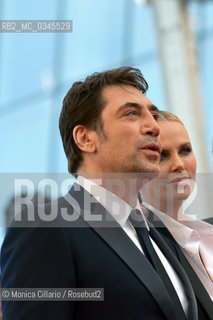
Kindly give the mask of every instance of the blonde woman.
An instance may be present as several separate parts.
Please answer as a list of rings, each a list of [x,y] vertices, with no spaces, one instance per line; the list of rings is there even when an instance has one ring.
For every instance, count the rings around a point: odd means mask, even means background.
[[[183,202],[189,197],[193,190],[196,172],[196,160],[188,133],[182,121],[176,116],[171,113],[164,111],[160,111],[159,121],[160,131],[160,135],[159,140],[162,147],[160,166],[161,174],[145,186],[142,191],[143,205],[146,209],[153,224],[157,225],[157,220],[160,227],[167,227],[165,228],[159,228],[159,232],[165,233],[167,237],[175,239],[190,264],[206,289],[213,301],[213,226],[203,221],[193,219],[186,215],[183,210]]]

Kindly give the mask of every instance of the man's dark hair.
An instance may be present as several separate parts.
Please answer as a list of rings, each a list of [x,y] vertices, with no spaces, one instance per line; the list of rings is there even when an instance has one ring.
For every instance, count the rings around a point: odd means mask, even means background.
[[[102,96],[102,92],[105,87],[112,85],[126,85],[133,86],[144,94],[145,94],[148,89],[148,85],[140,70],[132,67],[122,67],[110,70],[103,72],[97,72],[86,78],[85,81],[79,81],[74,83],[66,95],[63,101],[63,105],[59,121],[59,126],[64,148],[68,161],[68,169],[70,173],[76,173],[82,160],[82,155],[81,151],[76,144],[73,137],[73,129],[78,125],[82,125],[90,129],[98,130],[102,131],[103,125],[101,119],[101,113],[106,103]]]

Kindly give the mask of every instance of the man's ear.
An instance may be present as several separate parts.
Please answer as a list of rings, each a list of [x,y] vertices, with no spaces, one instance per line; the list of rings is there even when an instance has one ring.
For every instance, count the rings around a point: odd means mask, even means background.
[[[79,149],[83,152],[89,153],[93,153],[96,152],[96,143],[97,135],[95,130],[87,128],[82,125],[77,125],[73,130],[73,137],[75,142]]]

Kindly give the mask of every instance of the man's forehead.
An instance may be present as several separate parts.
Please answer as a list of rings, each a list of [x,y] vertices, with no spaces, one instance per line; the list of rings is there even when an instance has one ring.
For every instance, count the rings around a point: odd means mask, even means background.
[[[116,85],[111,85],[113,86],[108,86],[103,90],[102,95],[103,100],[105,105],[104,109],[102,112],[106,113],[110,112],[111,113],[119,113],[131,107],[139,109],[147,108],[150,112],[154,112],[157,113],[158,109],[141,91],[136,88],[132,86]]]
[[[152,105],[152,103],[141,91],[134,87],[129,85],[112,85],[104,88],[102,92],[102,96],[106,103],[106,104],[111,102],[114,104],[121,105],[127,103],[132,103],[130,102],[149,105]]]

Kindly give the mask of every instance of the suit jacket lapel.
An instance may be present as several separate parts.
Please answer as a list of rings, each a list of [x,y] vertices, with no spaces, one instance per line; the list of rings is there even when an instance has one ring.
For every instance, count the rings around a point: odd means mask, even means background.
[[[153,226],[150,226],[150,233],[152,234],[153,238],[156,242],[175,270],[184,284],[185,291],[189,301],[189,319],[198,319],[198,315],[197,304],[193,289],[192,288],[191,284],[184,270],[176,257],[172,251],[169,247],[165,242],[166,241],[162,241],[162,238]]]
[[[147,289],[153,297],[164,313],[168,319],[175,319],[175,315],[173,309],[172,303],[165,304],[165,296],[170,302],[170,298],[164,287],[164,285],[158,275],[155,271],[150,263],[129,238],[119,225],[115,221],[115,226],[110,228],[106,227],[98,227],[96,223],[92,222],[87,222],[92,229],[101,237],[135,274]]]
[[[213,315],[213,303],[206,290],[202,283],[198,277],[188,261],[184,255],[178,244],[172,235],[166,227],[162,221],[157,218],[156,217],[151,210],[147,210],[148,215],[147,217],[150,222],[154,225],[161,234],[171,241],[173,245],[178,256],[179,260],[185,271],[189,279],[196,296],[199,302],[200,302],[204,309],[211,319]]]
[[[81,208],[81,212],[84,213],[84,208],[83,203],[85,203],[85,199],[93,198],[90,204],[92,203],[91,215],[101,215],[102,219],[101,221],[85,221],[84,217],[82,217],[87,224],[97,233],[102,240],[106,242],[112,249],[124,262],[143,284],[150,293],[168,320],[175,319],[176,317],[174,312],[172,303],[162,281],[149,262],[145,257],[126,234],[116,221],[112,217],[108,211],[99,203],[85,190],[79,186],[75,189],[79,190],[75,193],[72,188],[70,192],[71,196],[78,202]],[[168,302],[165,304],[165,299]]]

